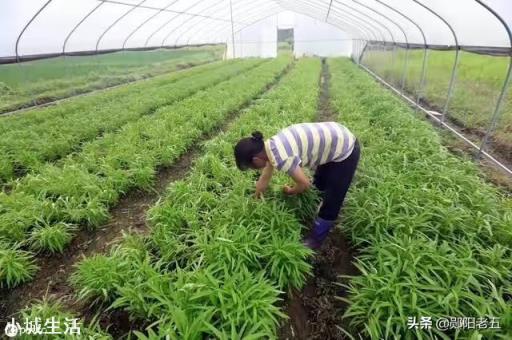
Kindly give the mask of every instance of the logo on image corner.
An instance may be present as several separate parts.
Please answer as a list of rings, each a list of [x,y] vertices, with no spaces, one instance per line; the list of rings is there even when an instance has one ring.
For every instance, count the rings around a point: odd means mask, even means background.
[[[17,336],[19,331],[20,331],[19,326],[15,321],[14,317],[13,319],[12,317],[12,321],[7,323],[4,331],[6,336],[12,338]]]

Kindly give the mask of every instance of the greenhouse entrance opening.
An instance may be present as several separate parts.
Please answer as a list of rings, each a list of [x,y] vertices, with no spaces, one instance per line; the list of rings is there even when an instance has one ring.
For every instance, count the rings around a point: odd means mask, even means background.
[[[293,53],[294,49],[294,30],[293,28],[285,29],[279,29],[278,27],[277,32],[277,53],[279,54],[285,52]]]

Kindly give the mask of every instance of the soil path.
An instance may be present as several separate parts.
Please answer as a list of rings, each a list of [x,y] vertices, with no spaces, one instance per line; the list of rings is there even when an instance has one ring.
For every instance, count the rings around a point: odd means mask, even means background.
[[[96,254],[107,253],[115,243],[122,239],[123,233],[131,233],[146,234],[151,230],[146,222],[146,214],[149,208],[154,205],[170,183],[181,179],[186,176],[194,161],[201,155],[202,143],[211,139],[221,132],[227,130],[235,118],[256,100],[275,86],[278,82],[294,65],[289,65],[281,74],[269,84],[257,97],[247,101],[242,107],[228,116],[215,131],[206,134],[171,166],[158,168],[154,185],[151,191],[134,190],[125,195],[116,206],[111,209],[111,216],[108,222],[95,231],[81,230],[62,255],[42,256],[37,259],[40,269],[34,279],[30,282],[14,289],[0,292],[0,330],[4,320],[10,320],[11,316],[30,303],[35,299],[41,299],[46,296],[62,300],[65,310],[77,315],[81,315],[88,319],[94,313],[84,304],[76,301],[75,292],[68,282],[76,264],[83,258]],[[109,315],[102,315],[101,325],[112,326],[113,335],[121,335],[131,328],[131,323],[125,314],[120,312],[115,312]]]
[[[284,310],[290,319],[282,325],[279,334],[279,339],[297,339],[304,340],[317,339],[321,340],[338,339],[344,339],[344,334],[337,328],[343,325],[342,315],[346,307],[345,303],[335,297],[339,296],[345,297],[347,292],[339,285],[340,281],[337,275],[358,275],[357,270],[353,264],[354,258],[354,253],[344,235],[338,228],[331,231],[323,246],[315,255],[312,261],[313,269],[313,275],[307,282],[302,291],[293,291],[289,293]],[[330,74],[326,60],[322,58],[322,71],[320,79],[320,89],[318,111],[318,121],[336,121],[338,114],[331,109],[329,101],[329,92]]]

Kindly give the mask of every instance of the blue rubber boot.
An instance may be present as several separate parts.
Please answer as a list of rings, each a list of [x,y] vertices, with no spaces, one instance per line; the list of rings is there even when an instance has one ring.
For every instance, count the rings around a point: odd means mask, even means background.
[[[328,236],[329,232],[333,226],[335,221],[331,221],[325,220],[317,216],[313,224],[313,229],[307,238],[305,239],[304,244],[311,249],[315,250],[321,247],[322,244],[326,237]]]

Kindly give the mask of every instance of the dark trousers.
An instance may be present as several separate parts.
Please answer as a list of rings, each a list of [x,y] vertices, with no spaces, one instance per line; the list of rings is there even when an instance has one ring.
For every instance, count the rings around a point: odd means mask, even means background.
[[[321,191],[323,200],[318,216],[325,220],[332,221],[336,220],[344,201],[347,192],[354,176],[360,156],[360,145],[356,139],[353,151],[349,157],[340,162],[331,162],[318,166],[314,175],[314,179],[313,184]]]

